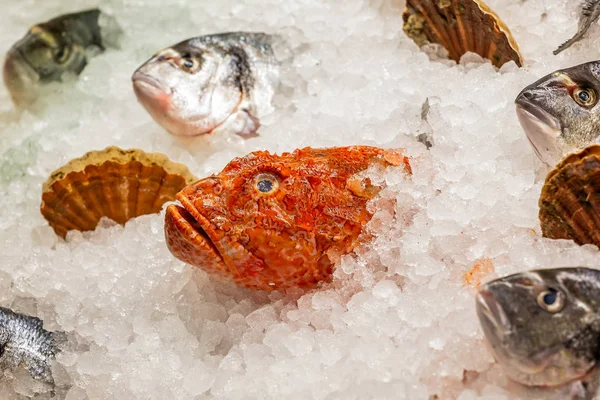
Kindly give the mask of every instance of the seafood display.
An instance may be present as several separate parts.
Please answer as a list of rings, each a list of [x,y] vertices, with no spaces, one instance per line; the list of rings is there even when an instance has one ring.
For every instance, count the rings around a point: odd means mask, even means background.
[[[594,244],[600,246],[600,225],[598,220],[600,192],[600,145],[592,145],[580,152],[570,155],[562,161],[548,174],[539,199],[539,219],[544,237],[555,239],[570,239],[579,244]]]
[[[593,23],[597,20],[600,15],[600,0],[583,0],[583,4],[581,6],[578,29],[575,35],[557,48],[552,54],[556,55],[570,47],[578,41],[581,40],[590,28]]]
[[[98,9],[93,9],[60,16],[43,23],[33,26],[23,38],[13,45],[8,53],[4,64],[3,75],[5,84],[8,89],[15,104],[21,107],[26,107],[34,103],[43,92],[44,84],[61,81],[67,75],[79,75],[87,64],[90,56],[94,53],[102,52],[108,47],[116,47],[122,33],[115,19],[103,13]]]
[[[213,133],[233,133],[247,138],[255,135],[260,125],[260,118],[273,110],[271,102],[279,81],[280,60],[276,49],[285,47],[283,40],[279,37],[262,33],[233,32],[203,36],[186,40],[160,51],[138,69],[132,78],[135,93],[139,101],[157,123],[173,135],[184,136],[194,136]]]
[[[450,59],[459,62],[461,56],[468,52],[473,52],[492,61],[493,65],[500,67],[507,62],[514,61],[518,66],[522,66],[522,60],[518,46],[508,28],[496,14],[482,0],[407,0],[407,10],[403,14],[404,22],[404,32],[420,47],[428,43],[436,43],[441,45],[448,51]]]
[[[496,359],[511,379],[529,386],[556,387],[586,379],[591,369],[597,365],[600,343],[600,270],[579,267],[528,271],[497,279],[482,286],[476,298],[477,313],[487,341]],[[578,393],[580,398],[592,399],[587,393]],[[577,389],[585,390],[587,386],[583,385]]]
[[[385,150],[365,145],[339,148],[316,149],[306,148],[276,156],[263,150],[232,161],[218,174],[202,179],[178,193],[177,198],[182,205],[169,205],[165,218],[165,235],[169,249],[174,256],[185,262],[201,268],[213,275],[230,280],[248,288],[269,290],[293,287],[313,287],[321,282],[329,280],[337,258],[352,251],[364,226],[372,217],[365,204],[378,193],[379,188],[371,184],[369,179],[358,174],[372,165],[398,166],[411,173],[409,162],[400,150]]]
[[[224,25],[218,2],[207,8],[173,3],[164,15],[177,17],[180,27],[161,21],[163,8],[128,2],[110,5],[130,32],[120,48],[123,33],[116,19],[98,8],[61,15],[33,27],[7,53],[2,75],[15,108],[0,110],[0,148],[0,196],[8,207],[2,222],[6,268],[0,268],[0,284],[12,302],[44,299],[43,307],[55,308],[58,328],[75,334],[68,351],[66,333],[46,331],[41,320],[0,307],[0,371],[24,368],[34,380],[54,385],[51,365],[57,357],[68,398],[238,398],[283,385],[279,382],[260,382],[250,391],[234,389],[265,376],[291,368],[319,370],[305,382],[326,376],[323,392],[297,391],[298,398],[367,398],[397,377],[360,377],[357,394],[319,369],[339,367],[343,381],[362,365],[381,365],[386,375],[403,363],[402,352],[421,357],[423,349],[435,350],[435,356],[409,359],[395,390],[401,398],[506,398],[542,388],[562,398],[592,398],[600,385],[600,270],[581,267],[531,270],[488,281],[488,277],[512,265],[543,263],[522,249],[542,242],[547,252],[596,251],[574,245],[600,245],[600,60],[555,71],[524,88],[515,99],[510,123],[502,120],[513,107],[516,77],[548,66],[538,53],[553,59],[541,30],[528,30],[517,14],[527,6],[515,1],[505,10],[516,34],[528,40],[527,71],[518,46],[506,24],[481,0],[407,0],[403,15],[389,2],[349,2],[340,15],[322,17],[339,5],[322,3],[309,14],[293,3],[286,17],[252,21],[255,4],[227,8],[232,24]],[[86,102],[44,114],[29,107],[46,94],[61,91],[74,78]],[[600,0],[583,0],[577,33],[553,52],[559,54],[586,36],[600,14]],[[92,143],[139,143],[191,162],[195,171],[207,171],[201,179],[163,154],[113,146],[85,153]],[[480,334],[459,331],[476,314],[493,358],[520,389],[502,388]],[[540,238],[534,210],[542,165],[533,165],[524,136],[513,129],[516,116],[536,156],[550,168],[539,197]],[[553,20],[557,10],[542,3],[530,6],[540,12],[522,21]],[[43,184],[38,216],[39,187],[62,154],[85,154],[54,170]],[[429,65],[405,34],[433,59],[444,53],[452,60]],[[105,65],[89,65],[92,58],[112,48]],[[154,7],[149,20],[135,21],[136,12]],[[105,80],[110,76],[110,97],[93,80]],[[97,233],[66,240],[69,231],[93,231]],[[21,389],[16,375],[15,395],[38,397]],[[128,227],[104,230],[106,219]],[[463,353],[469,347],[470,364],[452,356]],[[209,29],[250,29],[257,32],[222,30],[198,37]],[[283,147],[297,150],[276,154],[266,150]],[[376,41],[380,52],[370,54],[371,41]],[[284,69],[294,60],[294,78]],[[163,129],[145,129],[151,119]],[[355,28],[358,34],[336,37]],[[201,146],[187,146],[196,136]],[[207,25],[204,12],[217,22]]]
[[[43,328],[43,321],[38,318],[17,313],[0,306],[0,368],[11,368],[24,367],[29,373],[32,378],[51,384],[54,383],[50,363],[66,342],[67,338],[63,332],[49,332]]]
[[[58,235],[64,238],[69,230],[85,231],[94,229],[102,217],[107,217],[121,225],[130,219],[141,215],[159,212],[165,202],[174,200],[176,193],[196,179],[183,164],[171,162],[165,155],[157,153],[147,153],[137,149],[122,150],[116,147],[109,147],[101,151],[92,151],[79,158],[75,159],[53,172],[43,186],[41,212]]]
[[[594,61],[554,72],[540,79],[522,90],[515,101],[518,118],[538,158],[552,168],[565,155],[571,151],[584,148],[589,145],[597,142],[600,135],[600,111],[596,106],[598,102],[600,90],[600,62]]]

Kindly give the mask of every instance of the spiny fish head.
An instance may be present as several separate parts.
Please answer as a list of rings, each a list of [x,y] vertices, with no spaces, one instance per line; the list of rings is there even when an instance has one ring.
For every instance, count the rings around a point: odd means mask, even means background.
[[[365,146],[353,146],[345,148],[314,149],[308,148],[277,156],[261,150],[233,160],[218,174],[202,179],[179,192],[177,198],[183,207],[172,205],[167,210],[165,218],[165,232],[169,249],[177,258],[213,273],[232,278],[237,284],[256,289],[276,289],[296,286],[313,287],[320,282],[330,279],[335,257],[350,252],[371,215],[366,208],[367,201],[378,193],[378,189],[368,179],[355,176],[373,163],[410,167],[402,153]]]
[[[203,268],[214,274],[226,276],[247,287],[270,289],[270,284],[279,286],[294,283],[298,261],[305,271],[309,271],[314,261],[314,248],[310,246],[311,239],[301,237],[301,232],[307,235],[305,226],[299,227],[295,220],[297,210],[304,207],[295,205],[286,206],[304,186],[292,177],[288,160],[265,152],[256,152],[247,156],[233,160],[221,173],[202,179],[182,190],[177,196],[183,207],[171,206],[166,210],[165,227],[167,242],[172,253],[181,260]],[[294,260],[285,255],[288,251],[293,254]]]
[[[598,313],[600,305],[600,271],[586,268],[562,268],[564,269],[539,270],[515,274],[490,282],[481,288],[476,299],[477,313],[488,344],[497,361],[505,370],[511,379],[530,386],[551,386],[560,385],[583,376],[595,365],[600,345],[600,317]]]
[[[221,124],[234,112],[241,101],[242,93],[235,79],[235,60],[224,57],[220,52],[212,51],[210,44],[195,45],[194,39],[190,39],[159,52],[137,69],[132,78],[134,90],[139,101],[157,122],[173,135],[191,136],[209,133]]]
[[[600,99],[600,62],[591,62],[554,72],[542,78],[525,88],[516,98],[517,114],[523,128],[538,157],[549,166],[554,166],[566,153],[586,146],[597,141],[600,135],[600,107],[597,103]]]

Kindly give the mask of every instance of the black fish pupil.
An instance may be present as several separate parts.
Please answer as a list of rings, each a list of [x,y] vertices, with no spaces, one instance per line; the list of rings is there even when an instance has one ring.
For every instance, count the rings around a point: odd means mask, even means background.
[[[588,102],[590,98],[590,95],[585,91],[580,91],[578,95],[578,96],[582,102]]]
[[[185,60],[184,63],[184,67],[188,68],[192,68],[193,66],[193,62],[190,60]]]
[[[63,46],[62,48],[58,49],[55,56],[57,60],[61,61],[65,55],[65,50]]]
[[[263,193],[267,193],[271,191],[273,187],[273,183],[271,181],[267,180],[262,180],[258,182],[257,186],[259,191]]]
[[[543,296],[543,302],[547,305],[552,305],[555,303],[556,299],[556,293],[551,292]]]

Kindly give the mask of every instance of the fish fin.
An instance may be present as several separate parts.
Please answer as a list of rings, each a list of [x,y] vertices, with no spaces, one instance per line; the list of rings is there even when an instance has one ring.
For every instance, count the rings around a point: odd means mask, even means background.
[[[27,357],[25,355],[25,364],[27,369],[29,373],[34,379],[42,381],[51,385],[54,385],[54,379],[52,375],[51,366],[49,362],[35,358]]]
[[[571,38],[562,44],[555,50],[553,52],[554,55],[557,55],[563,51],[570,47],[582,38],[588,29],[591,24],[592,23],[582,30],[580,30]]]
[[[593,14],[597,9],[598,5],[599,7],[600,1],[598,0],[585,0],[585,2],[582,8],[582,15],[585,16],[589,16]]]
[[[232,132],[245,139],[253,138],[260,136],[257,132],[258,128],[261,126],[258,118],[253,115],[253,111],[242,106],[240,107],[223,122],[212,130],[211,134],[215,135],[219,135],[222,133]]]
[[[66,333],[61,331],[54,331],[56,332],[51,332],[52,339],[54,344],[54,346],[57,350],[57,351],[65,349],[68,343],[68,337]]]
[[[578,30],[574,36],[559,46],[552,54],[556,55],[570,47],[575,43],[583,38],[593,23],[597,20],[600,15],[600,0],[585,0],[581,13]]]

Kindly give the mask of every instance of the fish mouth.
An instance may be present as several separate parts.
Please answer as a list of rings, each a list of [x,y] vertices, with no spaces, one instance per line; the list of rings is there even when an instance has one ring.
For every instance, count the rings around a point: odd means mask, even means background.
[[[510,370],[508,374],[518,381],[523,381],[523,376],[538,372],[537,366],[523,365],[518,358],[510,354],[505,345],[507,337],[512,333],[511,325],[504,311],[490,291],[483,289],[476,295],[476,309],[485,338],[488,349],[493,355],[497,362],[506,368],[508,366]]]
[[[540,107],[521,97],[516,99],[516,110],[519,121],[534,151],[540,160],[552,167],[559,161],[562,155],[558,140],[561,134],[561,127],[558,119]]]
[[[137,95],[138,90],[146,95],[150,94],[150,95],[154,92],[158,92],[169,95],[172,94],[172,88],[165,85],[155,78],[140,71],[136,71],[132,76],[132,80],[134,88]]]
[[[173,204],[168,206],[165,215],[165,236],[168,248],[174,256],[182,261],[195,266],[201,266],[206,269],[211,269],[223,272],[230,271],[226,265],[223,257],[218,247],[215,243],[219,239],[215,237],[215,233],[208,220],[199,214],[193,205],[188,200],[181,196],[178,196],[183,205]]]
[[[547,125],[557,130],[561,130],[560,123],[557,118],[552,115],[539,106],[533,103],[522,96],[519,96],[514,103],[520,108],[529,113],[542,122]]]
[[[25,106],[34,102],[37,98],[37,86],[39,83],[39,76],[35,70],[26,59],[18,48],[11,48],[7,54],[3,67],[3,77],[5,84],[11,95],[13,102],[18,106]]]
[[[478,315],[481,323],[484,327],[484,330],[491,328],[493,329],[493,336],[494,336],[500,339],[510,334],[511,332],[511,324],[502,308],[497,301],[496,302],[493,295],[489,290],[482,289],[476,296],[476,306]],[[489,333],[485,330],[486,338]]]

